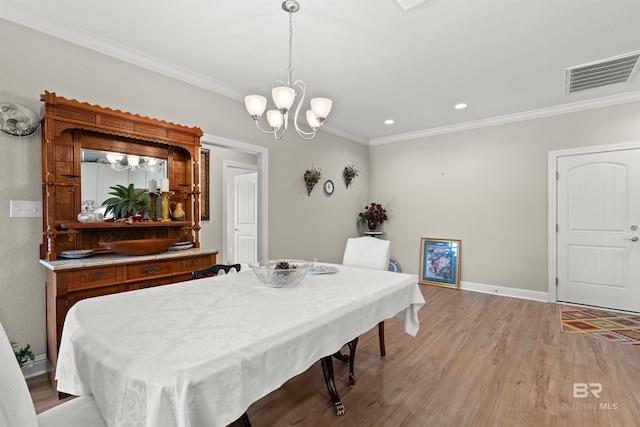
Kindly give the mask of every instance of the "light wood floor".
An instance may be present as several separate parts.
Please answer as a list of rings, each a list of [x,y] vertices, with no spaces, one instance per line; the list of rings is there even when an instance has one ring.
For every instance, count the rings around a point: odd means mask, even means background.
[[[386,322],[387,355],[383,360],[378,353],[377,328],[362,336],[359,342],[356,369],[357,384],[353,389],[348,387],[346,363],[334,362],[338,390],[346,408],[346,415],[338,418],[332,411],[319,363],[251,406],[248,413],[254,427],[279,426],[323,427],[328,426],[546,426],[640,426],[640,348],[560,332],[558,305],[429,286],[420,286],[427,302],[420,312],[421,329],[416,338],[405,335],[400,321],[393,319]],[[56,404],[45,377],[28,380],[38,412]],[[599,398],[573,398],[573,383],[600,383],[603,388]]]

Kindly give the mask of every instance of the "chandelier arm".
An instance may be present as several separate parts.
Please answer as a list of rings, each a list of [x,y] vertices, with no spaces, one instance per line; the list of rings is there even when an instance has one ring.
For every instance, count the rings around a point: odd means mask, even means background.
[[[285,131],[284,126],[284,124],[280,129],[284,130],[280,133],[280,135],[277,133],[279,129],[269,131],[265,130],[261,127],[259,123],[259,119],[256,119],[255,122],[257,128],[262,132],[266,134],[272,134],[276,140],[280,140],[283,136]]]
[[[298,122],[299,112],[303,104],[306,93],[306,88],[305,84],[302,80],[298,80],[293,84],[292,88],[298,87],[301,91],[301,95],[295,111],[294,121],[294,125],[296,130],[300,137],[307,140],[313,139],[316,135],[317,129],[310,132],[306,132],[299,127]]]
[[[262,132],[266,134],[273,134],[277,131],[273,130],[269,131],[262,129],[262,128],[259,123],[259,120],[261,119],[257,119],[256,118],[255,123],[258,129]]]

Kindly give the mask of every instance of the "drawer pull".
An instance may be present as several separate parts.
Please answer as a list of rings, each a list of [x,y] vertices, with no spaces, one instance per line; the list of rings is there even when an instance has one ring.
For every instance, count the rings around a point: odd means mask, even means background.
[[[158,272],[158,267],[148,267],[150,268],[146,268],[144,271],[145,274],[150,274]]]
[[[96,273],[93,280],[99,280],[103,278],[104,277],[104,273],[100,272],[98,273]]]

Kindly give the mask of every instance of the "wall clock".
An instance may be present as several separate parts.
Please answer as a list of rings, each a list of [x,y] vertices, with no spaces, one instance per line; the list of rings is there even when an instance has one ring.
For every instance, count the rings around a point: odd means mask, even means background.
[[[325,192],[329,195],[331,195],[334,191],[334,183],[331,181],[333,180],[326,180],[324,186]]]

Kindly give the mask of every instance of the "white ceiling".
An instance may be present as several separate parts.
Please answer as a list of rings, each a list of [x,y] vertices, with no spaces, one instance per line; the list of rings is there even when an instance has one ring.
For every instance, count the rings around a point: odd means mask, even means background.
[[[333,99],[333,109],[324,126],[329,131],[362,142],[376,144],[447,131],[631,101],[640,99],[640,76],[629,82],[565,95],[565,69],[571,67],[640,50],[640,0],[429,0],[405,12],[392,0],[300,0],[300,11],[294,14],[293,78],[305,80],[308,98],[322,96]],[[186,81],[241,101],[245,95],[257,93],[269,96],[272,81],[286,78],[288,59],[288,14],[282,10],[280,0],[0,0],[0,17]],[[467,103],[469,108],[459,111],[452,107],[459,102]],[[392,127],[383,123],[388,117],[396,120]]]

